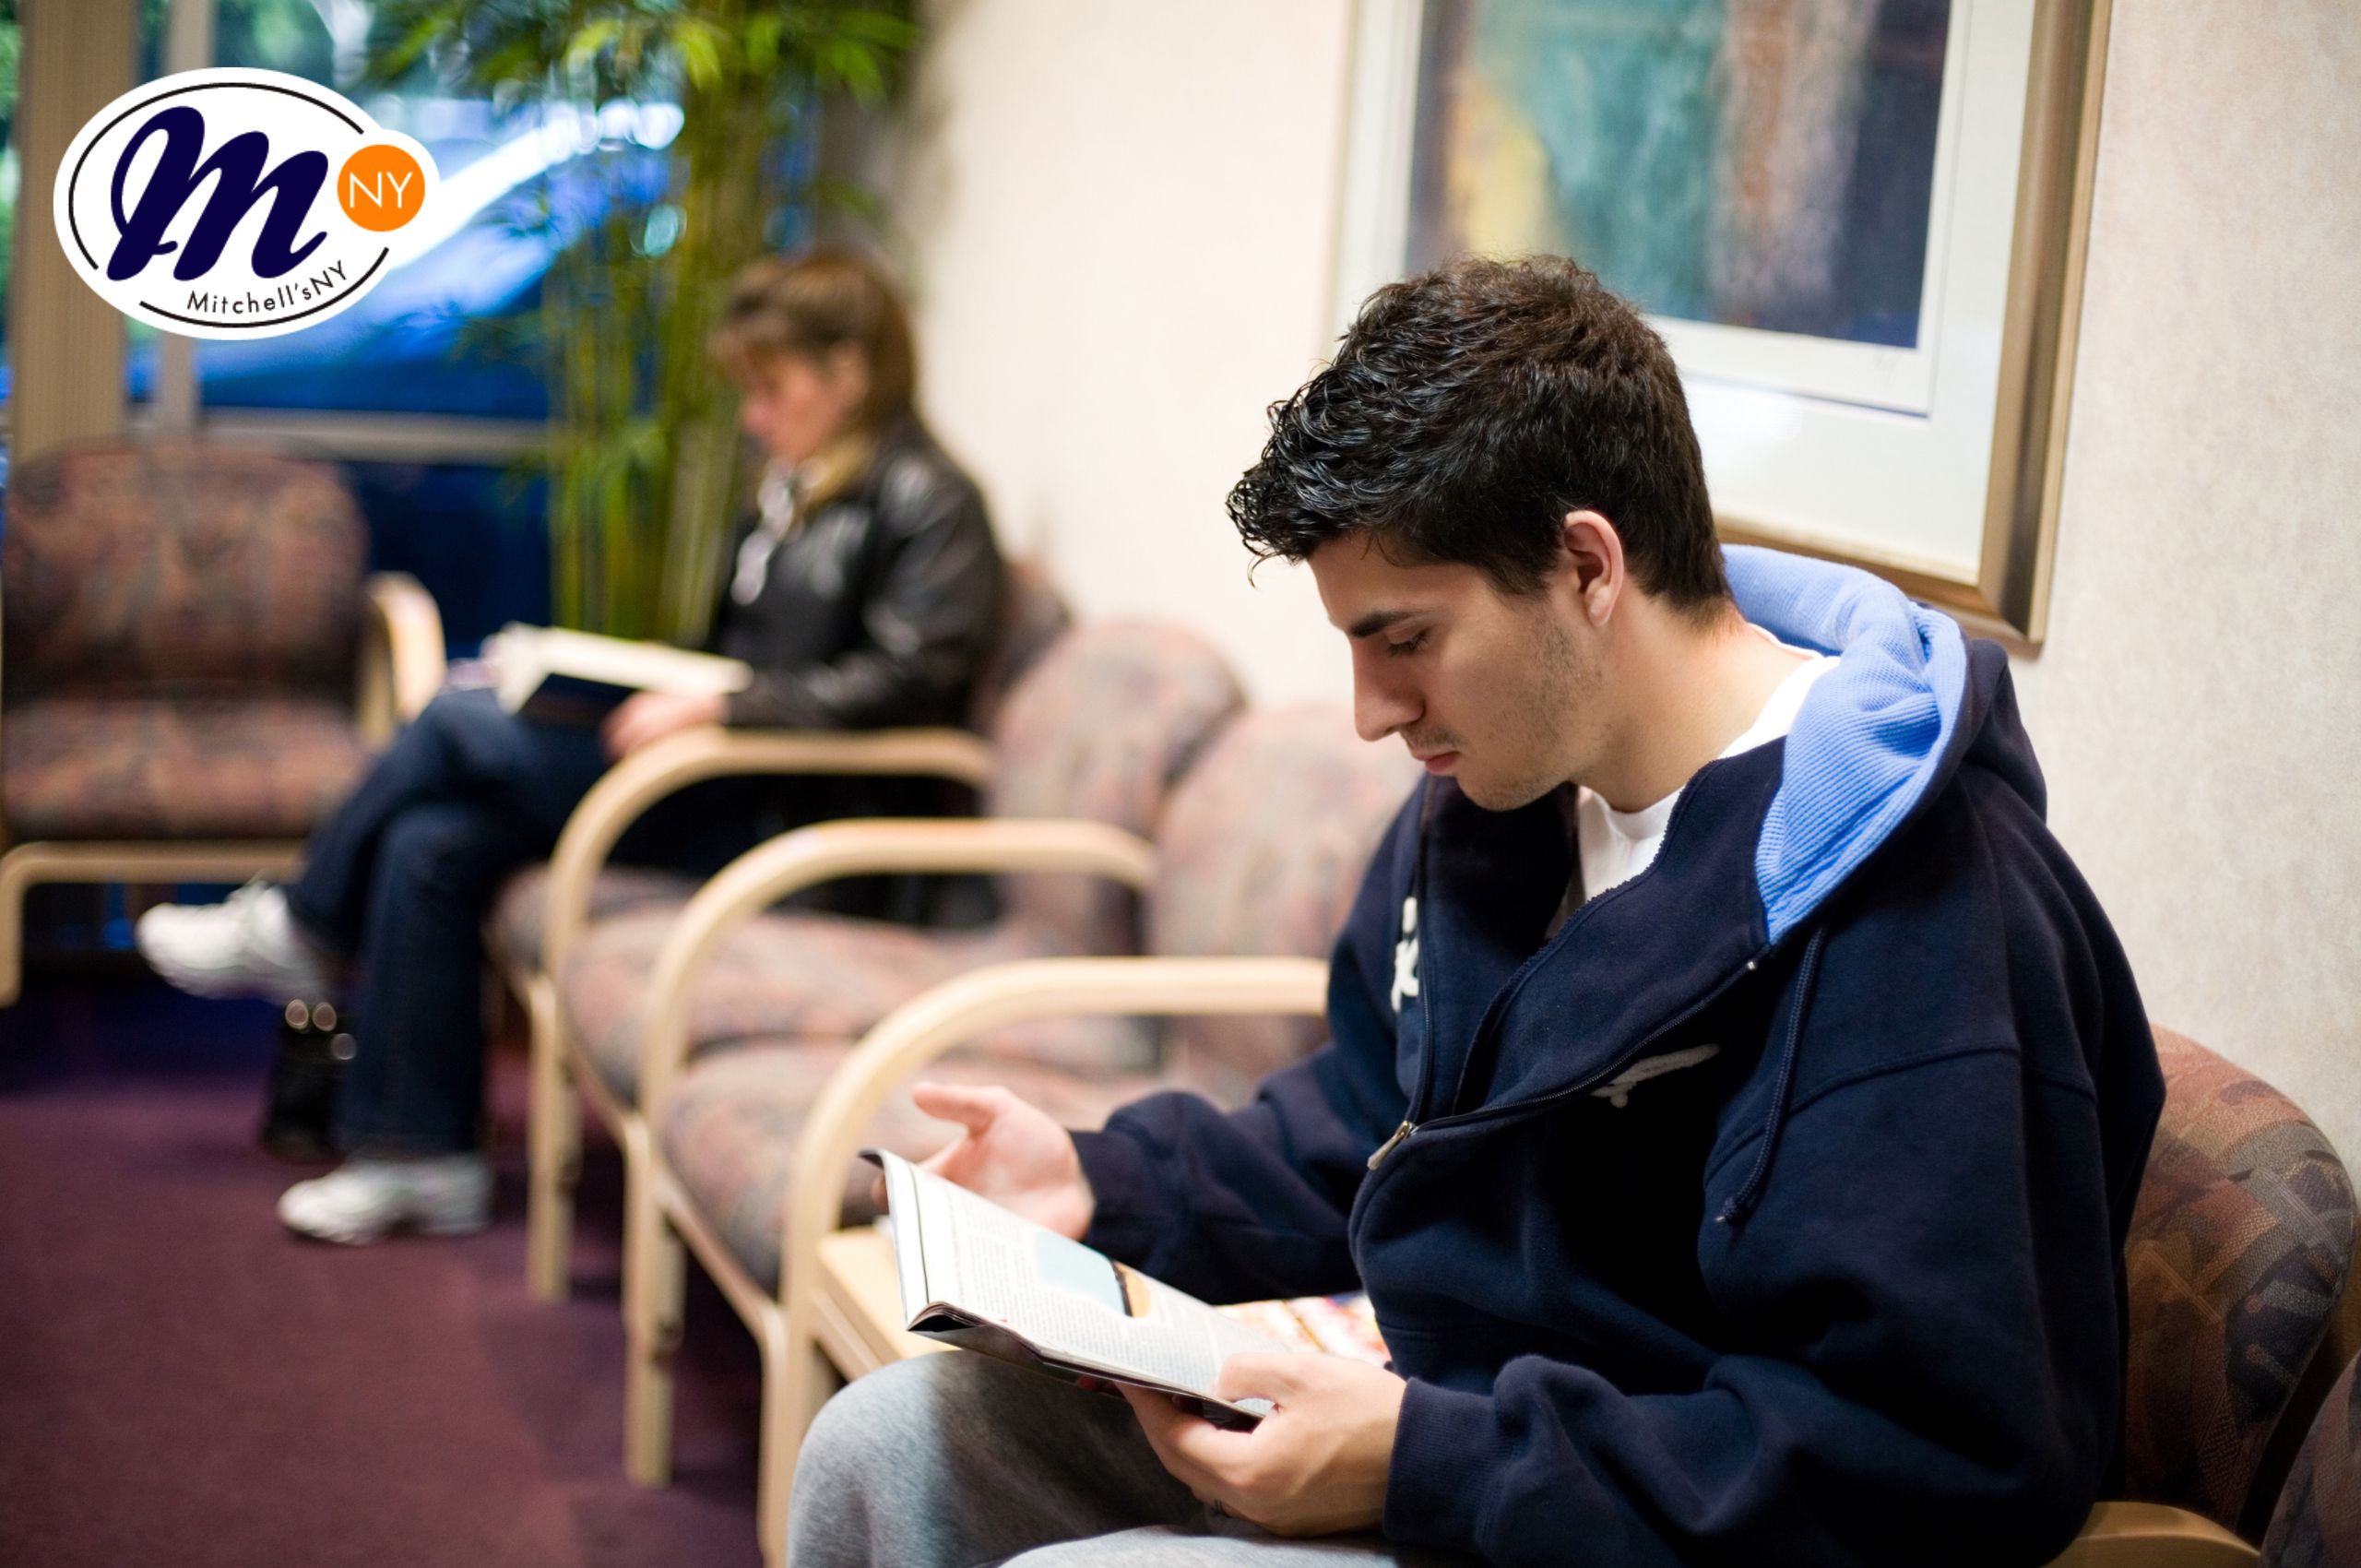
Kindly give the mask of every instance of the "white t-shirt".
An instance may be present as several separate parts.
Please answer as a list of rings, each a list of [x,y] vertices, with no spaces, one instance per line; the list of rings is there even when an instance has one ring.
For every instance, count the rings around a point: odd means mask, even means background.
[[[1593,897],[1639,874],[1653,862],[1680,794],[1679,790],[1645,807],[1628,813],[1615,810],[1586,787],[1578,790],[1574,813],[1581,873],[1581,898]],[[1719,754],[1723,757],[1734,756],[1787,735],[1811,684],[1836,666],[1836,659],[1783,644],[1758,626],[1750,629],[1801,659],[1796,669],[1774,690],[1751,725]],[[1575,902],[1570,888],[1569,908]]]

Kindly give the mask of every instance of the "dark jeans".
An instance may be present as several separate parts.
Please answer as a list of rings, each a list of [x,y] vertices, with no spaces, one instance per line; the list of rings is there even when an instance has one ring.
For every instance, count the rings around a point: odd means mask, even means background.
[[[482,922],[501,885],[518,866],[548,855],[570,812],[608,766],[594,731],[544,727],[502,712],[486,690],[441,695],[397,738],[352,794],[309,839],[303,876],[287,891],[291,910],[308,932],[362,965],[362,987],[352,1002],[356,1048],[339,1111],[339,1137],[345,1147],[372,1153],[445,1153],[480,1146],[483,1104]],[[615,858],[707,873],[805,813],[792,813],[778,780],[721,779],[694,786],[660,803],[626,833]]]

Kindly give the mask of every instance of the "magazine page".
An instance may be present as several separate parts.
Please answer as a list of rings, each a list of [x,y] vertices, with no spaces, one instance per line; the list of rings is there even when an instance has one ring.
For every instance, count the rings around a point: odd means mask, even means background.
[[[884,1169],[903,1304],[912,1330],[957,1340],[927,1321],[940,1310],[1013,1335],[1049,1361],[1131,1382],[1190,1394],[1226,1408],[1259,1416],[1264,1401],[1225,1402],[1212,1393],[1219,1367],[1233,1353],[1288,1353],[1290,1346],[1078,1242],[1062,1237],[884,1150],[864,1151]]]

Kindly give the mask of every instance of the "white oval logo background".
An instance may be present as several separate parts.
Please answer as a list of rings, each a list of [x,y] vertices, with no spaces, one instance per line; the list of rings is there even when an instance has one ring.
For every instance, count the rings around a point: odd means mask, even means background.
[[[383,128],[342,95],[286,73],[224,67],[173,74],[122,95],[87,123],[66,149],[53,190],[53,217],[60,242],[77,275],[123,313],[184,337],[233,340],[282,335],[325,321],[361,300],[433,226],[414,220],[434,198],[437,177],[432,156],[411,137]],[[416,164],[414,172],[397,156],[373,154],[341,194],[349,160],[364,147],[397,149]],[[347,202],[364,216],[400,226],[374,230],[348,215]]]

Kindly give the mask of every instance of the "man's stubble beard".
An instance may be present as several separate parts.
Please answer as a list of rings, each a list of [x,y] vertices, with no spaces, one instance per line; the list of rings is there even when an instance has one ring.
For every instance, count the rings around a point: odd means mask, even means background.
[[[1459,780],[1462,790],[1473,803],[1485,810],[1505,812],[1531,803],[1573,777],[1580,762],[1574,731],[1596,708],[1595,696],[1600,684],[1600,673],[1557,622],[1545,613],[1536,616],[1526,667],[1528,674],[1509,700],[1510,720],[1502,728],[1516,744],[1518,774],[1497,780],[1478,779],[1473,789],[1464,774]]]

